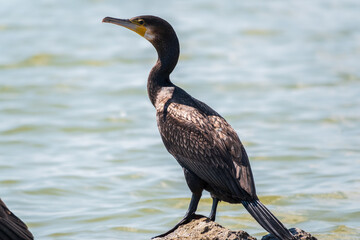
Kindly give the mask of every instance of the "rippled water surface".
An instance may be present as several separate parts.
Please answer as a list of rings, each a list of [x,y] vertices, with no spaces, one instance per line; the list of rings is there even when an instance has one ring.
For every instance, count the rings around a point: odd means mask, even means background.
[[[178,34],[181,44],[181,54],[178,66],[172,75],[173,81],[194,96],[206,102],[224,116],[236,130],[246,147],[251,160],[258,193],[263,202],[288,226],[305,229],[321,239],[360,239],[360,31],[360,4],[358,0],[330,1],[209,1],[105,1],[96,0],[62,1],[46,0],[38,1],[2,0],[0,12],[0,196],[16,214],[24,220],[38,239],[147,239],[172,227],[185,214],[190,198],[190,193],[185,183],[181,169],[162,144],[156,125],[155,112],[147,97],[146,88],[147,75],[156,59],[156,53],[151,44],[134,33],[114,25],[100,23],[104,16],[127,18],[142,14],[159,15],[171,22]],[[266,233],[240,205],[221,203],[217,222],[232,229],[243,229],[258,237]],[[205,194],[199,206],[199,213],[207,215],[212,204],[209,195]]]

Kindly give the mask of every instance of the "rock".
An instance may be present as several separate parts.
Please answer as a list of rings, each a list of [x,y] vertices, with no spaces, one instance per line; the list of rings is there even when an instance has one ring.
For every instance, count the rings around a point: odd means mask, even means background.
[[[173,232],[164,237],[152,239],[155,240],[256,240],[256,238],[251,236],[246,232],[241,230],[237,231],[233,231],[229,229],[223,227],[217,223],[210,220],[210,219],[200,215],[196,215],[193,220],[186,224],[180,226]],[[297,239],[302,240],[318,240],[310,234],[298,228],[291,228],[290,231]],[[271,233],[261,238],[263,240],[278,240]]]
[[[310,233],[306,232],[305,231],[298,228],[292,228],[288,230],[295,236],[297,240],[317,240],[317,238],[313,237]],[[277,240],[277,238],[271,234],[270,234],[263,236],[261,240]]]
[[[188,223],[184,225],[182,225],[173,232],[164,237],[160,238],[156,238],[152,240],[197,240],[195,239],[202,240],[256,240],[256,238],[251,236],[247,233],[243,231],[232,231],[223,227],[217,223],[212,221],[208,218],[204,217],[205,216],[196,215],[195,219]]]

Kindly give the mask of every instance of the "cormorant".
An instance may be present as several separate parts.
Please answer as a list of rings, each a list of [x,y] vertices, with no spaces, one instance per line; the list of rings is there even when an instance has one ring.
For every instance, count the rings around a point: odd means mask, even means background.
[[[156,110],[157,123],[163,142],[169,153],[173,155],[183,169],[186,181],[192,193],[190,205],[183,219],[173,229],[156,237],[164,236],[173,231],[179,226],[190,221],[194,216],[203,190],[209,191],[213,200],[213,204],[209,218],[215,220],[217,206],[219,201],[225,201],[231,203],[242,203],[247,210],[263,228],[280,239],[293,239],[292,235],[288,230],[259,200],[256,194],[253,176],[246,151],[237,134],[227,121],[208,105],[192,97],[185,91],[171,82],[169,76],[177,64],[179,56],[179,44],[177,36],[171,25],[167,21],[155,16],[145,15],[127,19],[120,19],[108,17],[104,18],[103,22],[116,24],[134,31],[152,43],[158,54],[158,60],[149,75],[147,85],[148,95]]]
[[[28,229],[28,228],[24,222],[22,221],[10,211],[2,200],[0,198],[0,239],[3,240],[33,240],[34,238],[32,234]]]

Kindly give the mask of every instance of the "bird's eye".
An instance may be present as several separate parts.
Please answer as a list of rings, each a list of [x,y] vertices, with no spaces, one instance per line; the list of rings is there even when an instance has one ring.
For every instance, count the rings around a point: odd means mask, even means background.
[[[137,24],[143,25],[144,24],[144,20],[140,19],[136,21],[139,23]]]

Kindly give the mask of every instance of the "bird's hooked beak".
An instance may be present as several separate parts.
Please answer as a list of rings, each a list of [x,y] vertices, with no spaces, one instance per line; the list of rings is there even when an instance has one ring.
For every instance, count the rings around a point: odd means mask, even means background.
[[[144,37],[147,30],[146,27],[135,21],[132,21],[128,19],[119,19],[110,17],[106,17],[101,21],[107,23],[112,23],[117,25],[122,26],[131,30],[137,33],[143,37]]]

